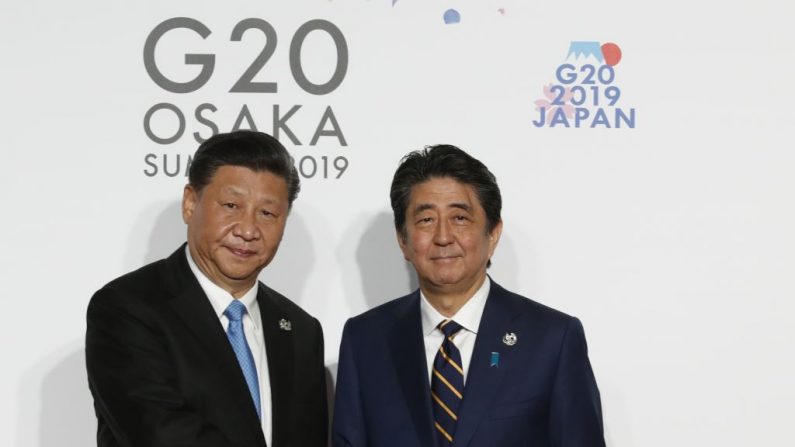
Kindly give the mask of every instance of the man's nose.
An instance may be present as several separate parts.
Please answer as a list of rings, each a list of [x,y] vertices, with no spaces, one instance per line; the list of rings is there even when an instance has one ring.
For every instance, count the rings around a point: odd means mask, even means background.
[[[259,229],[256,223],[256,219],[257,217],[255,212],[245,212],[235,226],[233,234],[247,241],[259,239],[260,235]]]
[[[441,219],[435,229],[434,238],[434,243],[438,245],[447,245],[452,243],[452,237],[451,230],[449,222]]]

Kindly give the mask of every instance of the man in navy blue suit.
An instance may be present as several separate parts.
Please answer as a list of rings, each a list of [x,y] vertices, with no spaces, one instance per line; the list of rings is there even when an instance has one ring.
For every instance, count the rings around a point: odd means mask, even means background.
[[[398,242],[405,258],[413,264],[418,276],[420,289],[362,314],[346,322],[341,343],[332,436],[333,446],[512,447],[604,447],[600,397],[588,357],[582,324],[575,318],[503,289],[485,274],[502,232],[501,195],[494,176],[482,163],[454,146],[441,145],[410,153],[402,161],[392,181],[391,196]]]

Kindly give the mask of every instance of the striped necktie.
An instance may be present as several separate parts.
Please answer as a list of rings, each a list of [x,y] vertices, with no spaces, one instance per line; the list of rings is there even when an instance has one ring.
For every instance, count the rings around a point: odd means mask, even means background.
[[[250,393],[258,416],[261,417],[261,409],[259,385],[257,372],[253,357],[246,339],[241,317],[247,312],[246,306],[242,303],[235,299],[230,304],[223,313],[229,319],[229,323],[227,331],[227,336],[239,363]]]
[[[445,337],[435,357],[431,381],[431,392],[435,426],[439,447],[451,446],[454,437],[456,424],[458,418],[457,413],[463,397],[464,379],[460,352],[453,342],[453,338],[463,327],[452,320],[445,320],[438,325],[438,329],[443,332]]]

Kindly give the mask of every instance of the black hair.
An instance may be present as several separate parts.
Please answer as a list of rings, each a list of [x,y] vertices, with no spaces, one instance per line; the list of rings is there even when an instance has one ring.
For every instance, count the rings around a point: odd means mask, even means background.
[[[485,212],[487,221],[486,229],[489,234],[501,220],[501,209],[502,203],[500,191],[495,177],[484,164],[457,147],[450,145],[434,145],[407,154],[402,160],[394,175],[390,193],[391,205],[393,210],[395,227],[405,240],[406,234],[405,226],[406,214],[412,188],[433,178],[451,178],[474,189],[479,201]]]
[[[198,194],[209,183],[218,169],[223,166],[236,166],[245,167],[255,171],[266,171],[285,179],[288,189],[288,203],[290,208],[300,189],[300,179],[292,158],[284,146],[275,138],[264,133],[248,130],[240,130],[232,132],[214,135],[199,146],[192,160],[189,172],[189,183]]]

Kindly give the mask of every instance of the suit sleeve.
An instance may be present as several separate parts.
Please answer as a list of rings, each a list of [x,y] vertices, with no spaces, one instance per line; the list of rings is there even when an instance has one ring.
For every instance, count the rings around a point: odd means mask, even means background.
[[[86,363],[89,382],[101,431],[111,431],[114,442],[98,440],[101,447],[106,442],[124,447],[233,446],[220,430],[203,419],[180,394],[174,364],[170,359],[166,343],[158,334],[159,330],[132,299],[127,299],[115,290],[106,288],[96,293],[90,302],[87,313]]]
[[[557,370],[551,396],[550,429],[552,445],[558,447],[605,447],[603,429],[600,396],[588,357],[586,342],[582,325],[578,319],[572,318],[569,323],[561,345]]]
[[[356,363],[349,320],[344,326],[340,350],[332,428],[332,447],[362,447],[366,446],[365,422],[363,416]]]
[[[318,416],[318,435],[319,439],[318,446],[326,447],[328,444],[328,419],[328,394],[326,378],[325,358],[324,339],[322,327],[318,320],[314,320],[317,327],[318,338],[315,344],[317,350],[316,352],[317,362],[316,373],[319,376],[316,383],[320,384],[318,392],[318,406],[317,410]]]

